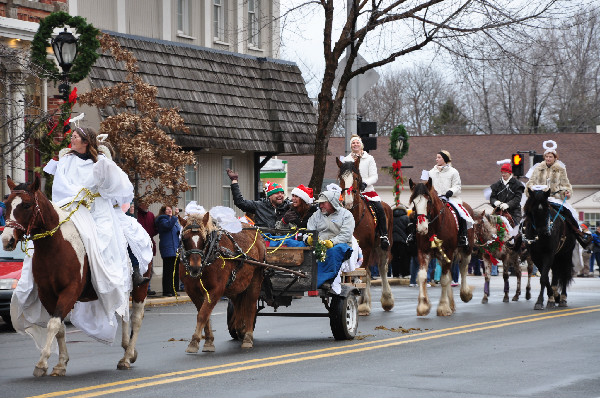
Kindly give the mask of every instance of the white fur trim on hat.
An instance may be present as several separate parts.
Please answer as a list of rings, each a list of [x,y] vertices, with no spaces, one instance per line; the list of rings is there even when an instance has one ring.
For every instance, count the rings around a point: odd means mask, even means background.
[[[304,191],[303,190],[296,187],[291,192],[292,195],[295,195],[299,197],[305,202],[308,204],[312,204],[314,200],[314,198],[312,198]]]

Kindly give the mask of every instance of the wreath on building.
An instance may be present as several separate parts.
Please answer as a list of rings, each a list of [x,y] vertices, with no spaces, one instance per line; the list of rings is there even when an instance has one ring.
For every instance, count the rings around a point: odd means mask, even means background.
[[[395,205],[400,205],[400,192],[404,185],[404,180],[402,174],[402,164],[400,160],[405,156],[409,149],[408,134],[404,126],[400,123],[392,132],[390,138],[390,144],[389,155],[396,161],[391,165],[393,166],[390,170],[395,182],[394,185]]]
[[[87,23],[85,18],[78,16],[74,17],[63,11],[53,13],[41,20],[38,30],[33,39],[31,47],[31,56],[33,63],[42,68],[42,75],[50,80],[57,81],[61,80],[62,75],[57,68],[54,62],[48,60],[46,48],[51,46],[50,41],[53,30],[58,27],[67,26],[74,28],[79,36],[77,46],[78,51],[77,56],[68,74],[69,82],[76,83],[84,79],[89,73],[91,68],[99,56],[97,52],[100,44],[97,38],[99,30],[92,25]]]

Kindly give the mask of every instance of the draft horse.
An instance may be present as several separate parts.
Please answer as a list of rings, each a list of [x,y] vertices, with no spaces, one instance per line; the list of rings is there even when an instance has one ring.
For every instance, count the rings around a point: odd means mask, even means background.
[[[528,188],[528,198],[524,206],[525,219],[524,224],[526,232],[525,239],[533,262],[541,272],[540,283],[540,293],[533,309],[538,310],[544,309],[544,289],[546,289],[548,298],[547,305],[548,310],[554,308],[557,300],[560,307],[567,307],[567,288],[573,279],[572,271],[573,267],[572,255],[576,244],[575,233],[561,214],[549,204],[548,200],[550,193],[549,189],[543,190],[532,190]],[[552,282],[549,278],[549,271],[552,271]]]
[[[186,219],[179,218],[183,227],[179,255],[181,260],[179,266],[185,290],[197,308],[197,322],[195,331],[186,350],[189,353],[197,353],[203,330],[205,341],[202,352],[215,352],[214,337],[211,326],[210,316],[215,306],[221,297],[227,297],[232,301],[234,310],[228,325],[230,331],[235,331],[238,339],[242,340],[242,348],[252,348],[257,306],[264,274],[264,267],[256,264],[265,263],[266,247],[260,233],[254,228],[244,229],[238,233],[231,233],[218,227],[208,212],[201,216],[193,213]],[[241,224],[245,227],[251,227],[247,224]]]
[[[484,211],[475,215],[474,220],[475,250],[478,251],[483,259],[485,271],[484,294],[482,299],[482,303],[487,303],[490,292],[490,283],[491,267],[497,260],[501,260],[503,264],[504,293],[503,302],[509,302],[509,294],[510,288],[509,284],[510,270],[512,268],[516,274],[517,284],[515,295],[512,297],[512,301],[518,301],[521,294],[521,263],[527,256],[526,250],[522,249],[522,235],[520,234],[514,237],[514,244],[507,243],[510,239],[503,221],[498,215],[492,214],[486,214]],[[531,297],[531,288],[530,283],[533,270],[533,264],[528,260],[528,279],[526,289],[526,298],[528,301]]]
[[[359,315],[369,315],[371,311],[371,296],[370,289],[371,283],[369,266],[377,264],[382,283],[382,291],[381,302],[383,310],[390,311],[394,306],[394,300],[387,276],[388,266],[391,256],[393,221],[393,214],[389,205],[382,201],[383,208],[386,214],[388,235],[390,242],[387,250],[381,249],[379,236],[377,235],[375,218],[371,210],[367,199],[360,194],[360,188],[362,181],[359,170],[360,158],[353,162],[342,162],[337,157],[336,162],[339,168],[338,178],[342,192],[343,201],[345,208],[351,211],[355,220],[354,236],[358,242],[363,254],[363,261],[362,268],[367,268],[367,284],[359,303]]]
[[[46,342],[33,374],[37,377],[46,375],[53,339],[57,339],[59,351],[59,361],[52,371],[51,376],[64,376],[69,358],[66,344],[64,319],[78,301],[84,302],[99,299],[91,283],[91,276],[87,254],[83,253],[84,247],[82,240],[73,222],[67,219],[69,214],[49,200],[40,189],[40,180],[36,174],[33,183],[16,185],[8,175],[7,182],[11,192],[5,201],[6,209],[6,225],[1,237],[4,249],[10,251],[16,248],[17,243],[28,237],[35,239],[35,249],[31,260],[33,277],[38,289],[39,300],[50,316],[47,326]],[[125,352],[117,366],[118,369],[129,369],[137,358],[136,344],[143,318],[148,282],[134,288],[132,293],[131,330],[130,335],[130,322],[123,319],[121,344]],[[146,276],[151,275],[151,266],[149,266]],[[38,239],[34,238],[38,234],[44,235]]]
[[[431,306],[427,293],[426,284],[426,278],[429,261],[434,257],[439,260],[442,268],[441,284],[442,290],[437,309],[437,316],[448,316],[455,312],[455,304],[451,286],[451,267],[454,259],[459,259],[461,277],[460,296],[463,302],[469,302],[472,298],[472,289],[467,283],[466,278],[468,265],[470,261],[473,244],[473,229],[468,230],[469,248],[458,247],[458,215],[454,215],[449,204],[442,202],[432,184],[431,177],[426,183],[414,183],[410,178],[409,183],[411,194],[409,203],[413,204],[417,220],[417,228],[416,241],[420,266],[418,275],[419,295],[417,309],[417,316],[423,316],[429,314]],[[463,206],[472,216],[473,212],[469,205],[463,202]]]

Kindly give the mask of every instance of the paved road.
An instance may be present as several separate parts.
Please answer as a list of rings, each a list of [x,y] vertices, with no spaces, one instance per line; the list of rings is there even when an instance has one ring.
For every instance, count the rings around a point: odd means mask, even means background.
[[[139,357],[131,371],[116,371],[116,363],[122,354],[119,346],[108,347],[93,341],[71,326],[67,337],[70,359],[66,377],[33,379],[31,373],[39,355],[30,338],[9,332],[0,323],[0,397],[48,396],[67,397],[117,396],[169,397],[174,396],[215,397],[297,397],[301,396],[364,397],[597,397],[600,390],[599,358],[600,302],[600,278],[576,278],[569,295],[569,308],[550,311],[533,311],[533,300],[502,303],[502,277],[493,277],[490,304],[481,304],[483,277],[471,277],[468,282],[475,287],[474,299],[469,303],[457,302],[457,313],[447,319],[434,316],[435,306],[428,317],[415,317],[417,289],[404,286],[393,286],[396,304],[393,311],[384,313],[376,302],[372,316],[360,318],[358,338],[352,341],[333,341],[327,318],[258,317],[253,350],[241,351],[238,342],[230,339],[225,326],[226,302],[219,302],[213,316],[216,352],[192,354],[184,353],[194,328],[196,311],[190,303],[148,308],[138,348]],[[284,311],[324,311],[318,298],[301,298]],[[440,287],[429,288],[433,303],[437,304]],[[532,283],[537,296],[539,281],[535,277]],[[380,288],[376,287],[373,295],[378,299]]]

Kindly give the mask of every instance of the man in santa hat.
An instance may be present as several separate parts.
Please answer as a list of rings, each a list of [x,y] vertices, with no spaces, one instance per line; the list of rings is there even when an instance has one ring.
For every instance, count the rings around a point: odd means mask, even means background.
[[[490,186],[491,189],[490,202],[496,211],[507,211],[511,216],[516,226],[519,225],[522,216],[521,201],[525,186],[513,176],[511,164],[508,162],[502,164],[500,171],[501,177],[499,180]]]
[[[238,182],[239,174],[230,169],[226,169],[227,174],[231,181],[231,188],[234,204],[241,210],[247,213],[251,213],[255,215],[255,225],[261,227],[274,228],[277,221],[281,220],[285,213],[289,210],[290,204],[289,200],[286,200],[283,188],[279,184],[275,183],[267,182],[265,188],[266,198],[261,200],[247,200],[243,198]]]

